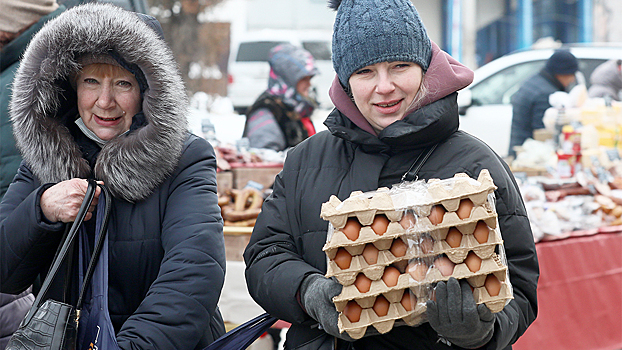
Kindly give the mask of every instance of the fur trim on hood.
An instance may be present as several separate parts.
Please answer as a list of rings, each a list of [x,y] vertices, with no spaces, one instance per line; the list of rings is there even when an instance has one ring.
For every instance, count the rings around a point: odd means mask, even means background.
[[[420,102],[408,111],[405,116],[422,107],[436,101],[468,86],[473,80],[474,72],[440,49],[437,44],[431,41],[432,47],[432,57],[430,65],[424,77],[427,93]],[[339,81],[338,77],[335,77],[329,92],[330,97],[336,108],[349,118],[350,120],[360,128],[376,136],[376,133],[344,90]]]
[[[10,109],[16,142],[27,164],[42,183],[55,183],[76,177],[85,178],[92,176],[89,166],[61,118],[66,104],[65,94],[75,94],[65,81],[80,67],[76,58],[86,53],[101,54],[114,51],[130,64],[136,64],[144,73],[148,86],[143,96],[142,109],[148,124],[128,134],[111,140],[100,151],[94,170],[94,177],[105,182],[115,196],[132,202],[145,199],[171,174],[178,162],[187,133],[187,119],[188,97],[176,62],[171,51],[163,40],[135,14],[109,4],[90,3],[72,8],[46,24],[30,42],[15,78]]]

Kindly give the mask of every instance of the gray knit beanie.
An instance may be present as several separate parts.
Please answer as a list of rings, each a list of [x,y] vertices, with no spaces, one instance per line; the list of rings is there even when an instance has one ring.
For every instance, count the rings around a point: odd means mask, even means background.
[[[403,61],[416,63],[426,72],[431,60],[432,51],[430,40],[417,12],[410,0],[329,0],[329,7],[337,11],[333,31],[332,54],[333,66],[342,84],[347,87],[350,76],[357,70],[366,66],[381,62]]]

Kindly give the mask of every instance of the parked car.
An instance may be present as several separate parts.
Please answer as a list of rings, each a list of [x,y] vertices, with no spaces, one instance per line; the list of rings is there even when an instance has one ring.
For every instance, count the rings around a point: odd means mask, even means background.
[[[312,80],[312,84],[315,88],[318,100],[321,108],[332,108],[332,103],[329,98],[328,91],[335,75],[332,65],[331,56],[331,45],[332,35],[331,31],[293,30],[263,30],[252,32],[247,32],[241,38],[232,40],[228,69],[228,96],[237,112],[243,113],[268,86],[269,65],[267,61],[269,52],[274,46],[283,43],[289,43],[306,49],[314,56],[319,72]]]
[[[511,96],[519,89],[523,82],[543,68],[546,61],[555,50],[551,48],[520,51],[503,56],[475,70],[474,80],[472,84],[459,92],[458,99],[460,114],[460,129],[468,132],[484,141],[502,157],[507,156],[508,152],[512,119],[512,107],[510,103]],[[579,62],[579,72],[577,72],[577,83],[585,83],[589,89],[589,78],[593,70],[602,63],[609,59],[622,59],[622,45],[603,45],[592,44],[588,45],[573,45],[562,47],[569,49],[577,58]]]

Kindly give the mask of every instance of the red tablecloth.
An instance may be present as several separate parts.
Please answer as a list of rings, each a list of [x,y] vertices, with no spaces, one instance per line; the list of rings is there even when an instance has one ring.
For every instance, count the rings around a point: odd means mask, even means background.
[[[608,349],[622,349],[622,231],[595,234],[591,236],[573,237],[555,241],[541,242],[536,245],[540,267],[540,278],[538,286],[538,316],[536,320],[514,346],[514,350],[553,349],[593,350]]]

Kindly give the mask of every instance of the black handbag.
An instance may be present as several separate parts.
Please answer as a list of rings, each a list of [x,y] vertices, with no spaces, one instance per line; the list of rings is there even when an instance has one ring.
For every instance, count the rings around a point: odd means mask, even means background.
[[[75,350],[80,313],[86,288],[89,284],[96,264],[107,229],[107,224],[112,200],[106,200],[106,207],[98,241],[97,241],[87,269],[76,306],[49,299],[43,301],[50,285],[71,248],[79,229],[83,222],[89,207],[93,200],[98,184],[90,178],[84,200],[75,219],[54,259],[51,267],[31,308],[22,322],[9,341],[5,350]],[[108,190],[105,186],[101,186],[107,198],[111,198]]]

